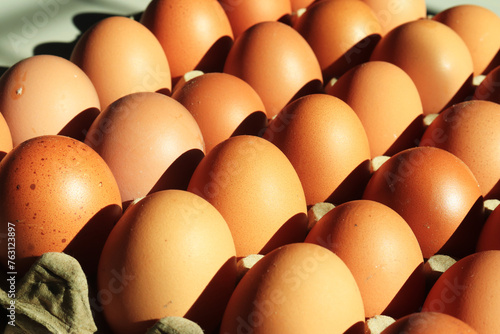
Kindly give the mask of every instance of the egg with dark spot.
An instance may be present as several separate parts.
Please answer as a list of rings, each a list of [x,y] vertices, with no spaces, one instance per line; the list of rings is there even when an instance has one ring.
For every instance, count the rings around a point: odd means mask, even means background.
[[[23,274],[38,257],[47,252],[64,252],[78,259],[87,274],[91,275],[96,272],[98,258],[108,234],[122,213],[120,192],[116,181],[110,169],[99,155],[83,143],[68,137],[57,135],[48,135],[30,139],[22,143],[9,152],[0,163],[0,234],[7,235],[10,227],[15,226],[16,248],[16,271]],[[6,267],[8,259],[7,243],[2,241],[1,262]],[[102,181],[102,186],[97,185]]]

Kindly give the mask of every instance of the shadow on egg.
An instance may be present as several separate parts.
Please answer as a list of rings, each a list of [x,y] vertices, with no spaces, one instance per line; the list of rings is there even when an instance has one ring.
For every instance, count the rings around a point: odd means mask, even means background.
[[[460,259],[475,252],[477,242],[482,229],[485,223],[485,216],[484,201],[482,196],[479,197],[471,208],[466,216],[452,235],[444,245],[439,250],[436,254],[441,254],[448,255],[456,259]]]
[[[59,131],[58,135],[67,136],[83,142],[88,131],[90,127],[94,121],[100,113],[99,109],[95,108],[88,108],[77,115],[70,121]]]
[[[227,305],[236,285],[237,270],[236,261],[236,257],[232,257],[225,262],[210,281],[206,287],[184,316],[184,317],[197,323],[203,329],[205,333],[214,333],[220,324]]]
[[[332,193],[324,202],[328,202],[337,205],[352,200],[361,199],[365,188],[371,176],[370,169],[370,160],[367,159],[359,164],[342,182]]]
[[[298,213],[293,216],[287,220],[269,240],[258,253],[264,255],[277,248],[291,243],[302,242],[306,239],[307,234],[308,216],[304,213]]]
[[[367,36],[353,46],[331,64],[322,71],[323,77],[325,83],[329,82],[332,78],[336,77],[338,78],[350,69],[358,65],[369,61],[372,53],[375,47],[381,39],[381,34],[372,34]]]
[[[398,137],[395,141],[386,151],[383,155],[391,156],[405,149],[418,146],[420,138],[421,138],[425,130],[423,120],[424,116],[425,115],[421,114],[411,122],[408,126]]]
[[[485,197],[485,199],[500,199],[500,179],[495,185],[488,193]],[[0,161],[1,159],[1,153],[0,155]]]
[[[246,117],[238,126],[233,132],[230,137],[241,135],[250,135],[261,136],[264,132],[266,128],[268,120],[266,114],[262,111],[255,111]]]
[[[161,88],[156,91],[156,93],[162,94],[167,96],[171,96],[171,92],[172,93],[170,89],[166,88]]]
[[[7,152],[3,151],[0,151],[0,162],[7,154]]]
[[[367,333],[365,322],[358,321],[347,329],[343,334],[363,334]]]
[[[4,66],[0,66],[0,77],[10,68],[5,66]]]
[[[412,273],[394,297],[387,307],[383,310],[382,314],[392,317],[396,319],[420,310],[426,296],[426,284],[424,270],[424,263],[422,262]]]
[[[498,66],[500,65],[500,48],[499,50],[483,72],[484,76],[485,75],[487,74]]]
[[[287,104],[288,104],[299,98],[307,95],[324,93],[323,84],[320,80],[316,79],[310,81],[300,88],[288,102]]]
[[[200,149],[191,149],[180,155],[167,169],[158,180],[148,193],[148,195],[163,190],[171,189],[186,190],[192,175],[199,163],[205,155]],[[131,201],[123,202],[124,211]]]
[[[122,208],[114,203],[103,208],[94,215],[70,242],[62,238],[61,243],[69,242],[63,252],[72,256],[78,260],[84,271],[90,279],[94,278],[97,272],[97,266],[103,248],[108,236],[116,223],[122,215]]]
[[[206,73],[211,72],[222,72],[226,58],[234,42],[232,37],[225,35],[227,36],[220,37],[209,49],[205,54],[198,64],[196,65],[195,70],[200,70]],[[171,79],[174,86],[180,78],[180,76]]]
[[[473,85],[473,74],[471,73],[470,75],[464,82],[446,105],[442,108],[440,112],[445,110],[455,104],[472,99],[474,92],[475,89]]]

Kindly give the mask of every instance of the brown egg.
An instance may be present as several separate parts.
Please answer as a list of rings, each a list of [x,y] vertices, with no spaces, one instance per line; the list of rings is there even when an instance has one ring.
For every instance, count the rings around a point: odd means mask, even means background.
[[[480,100],[485,100],[493,102],[500,104],[500,66],[498,66],[489,72],[477,87],[474,92],[473,99]]]
[[[378,19],[382,29],[382,34],[384,35],[395,27],[408,22],[420,19],[426,18],[427,12],[426,4],[425,0],[396,1],[390,0],[361,0],[364,2],[372,9]]]
[[[478,334],[478,332],[461,320],[447,314],[436,312],[420,312],[411,314],[399,319],[384,330],[381,334],[440,334],[444,333],[451,334]]]
[[[11,135],[10,130],[6,121],[2,114],[0,112],[0,162],[6,154],[13,148],[12,136]]]
[[[312,206],[316,203],[325,201],[337,204],[353,199],[360,198],[364,188],[370,176],[370,155],[368,139],[362,124],[352,109],[343,101],[335,97],[324,94],[312,94],[298,99],[288,105],[271,121],[263,137],[281,149],[291,162],[300,178],[306,195],[307,204]]]
[[[261,22],[248,29],[236,39],[233,47],[229,53],[224,68],[224,72],[237,76],[250,84],[256,91],[264,103],[268,117],[272,118],[287,104],[297,98],[310,93],[322,91],[322,82],[321,69],[312,49],[303,38],[292,28],[280,22]]]
[[[258,1],[254,0],[219,0],[230,22],[235,39],[247,29],[257,23],[268,21],[280,21],[289,25],[291,19],[292,9],[290,0],[273,0],[275,1],[262,0]]]
[[[170,67],[173,83],[175,84],[185,73],[196,69],[205,72],[218,72],[222,71],[226,57],[233,43],[233,35],[230,23],[220,3],[215,0],[152,0],[141,16],[140,22],[150,29],[160,42],[167,57]]]
[[[264,105],[260,97],[250,85],[238,77],[225,73],[206,73],[188,81],[173,93],[172,97],[179,102],[191,112],[202,132],[207,154],[216,145],[229,137],[242,134],[260,135],[267,124],[267,116]]]
[[[422,311],[441,312],[455,317],[465,322],[478,332],[491,334],[500,333],[500,299],[500,278],[498,274],[500,270],[500,250],[491,250],[472,254],[460,260],[442,274],[430,291],[424,303]]]
[[[15,230],[15,261],[7,257],[7,243],[3,241],[0,259],[5,267],[9,259],[15,263],[15,272],[24,273],[38,257],[47,252],[64,252],[75,257],[89,276],[95,274],[99,256],[105,241],[113,226],[122,214],[120,194],[115,180],[109,168],[99,155],[82,142],[63,136],[48,135],[32,138],[22,143],[9,152],[0,163],[0,233],[6,236],[11,226]]]
[[[476,251],[495,250],[500,250],[500,206],[499,205],[488,217],[483,227],[477,244]]]
[[[456,104],[443,111],[429,126],[422,137],[420,146],[432,146],[444,149],[452,153],[464,161],[474,174],[480,185],[482,194],[486,198],[500,198],[499,182],[500,178],[500,105],[489,101],[474,100]]]
[[[169,95],[172,85],[169,64],[161,46],[159,42],[153,34],[141,24],[129,18],[114,16],[102,20],[86,31],[78,41],[74,48],[70,59],[86,73],[92,81],[98,93],[102,110],[106,109],[111,103],[120,98],[131,93],[148,91],[152,92],[159,91]]]
[[[494,12],[482,6],[473,4],[464,4],[462,5],[457,5],[437,13],[432,19],[442,23],[450,27],[463,39],[471,54],[474,66],[474,75],[486,74],[492,69],[500,64],[500,56],[499,52],[500,46],[500,34],[497,33],[500,31],[500,17]]]
[[[344,203],[331,210],[316,223],[307,236],[305,242],[317,244],[330,250],[340,257],[351,271],[360,290],[367,318],[382,314],[398,318],[418,310],[425,297],[425,280],[423,268],[423,256],[418,242],[413,232],[404,219],[392,209],[378,202],[367,200],[358,200]]]
[[[332,85],[328,85],[325,89],[328,94],[338,97],[352,107],[364,126],[368,138],[372,158],[382,155],[392,155],[404,149],[416,146],[424,130],[423,125],[423,108],[418,91],[413,81],[402,69],[391,63],[380,61],[370,61],[353,68],[343,75]]]
[[[483,220],[483,201],[479,184],[471,171],[464,162],[454,155],[442,149],[431,147],[416,147],[399,152],[384,163],[380,167],[372,176],[363,194],[363,198],[380,202],[392,208],[404,218],[413,230],[421,247],[424,258],[428,259],[436,253],[454,256],[460,258],[473,252],[478,238]]]
[[[106,242],[99,262],[97,299],[101,304],[107,321],[114,332],[125,334],[132,333],[142,334],[159,319],[169,316],[178,316],[187,318],[199,324],[206,333],[212,333],[220,322],[226,305],[236,284],[236,265],[235,248],[228,226],[218,211],[205,200],[189,192],[180,190],[165,190],[147,196],[128,208],[111,232]]]
[[[395,28],[385,35],[377,45],[372,53],[371,60],[379,60],[391,62],[404,70],[412,79],[417,87],[422,101],[424,114],[437,113],[455,103],[463,101],[471,92],[473,71],[472,57],[465,43],[456,32],[447,26],[435,20],[423,19],[405,23]]]
[[[295,334],[302,333],[342,333],[359,334],[364,333],[364,315],[363,304],[357,284],[348,268],[338,256],[322,247],[312,244],[296,243],[281,247],[264,256],[244,276],[236,288],[225,311],[220,330],[220,334],[237,333],[250,333],[257,334],[280,333]]]
[[[278,247],[288,243],[304,241],[307,231],[307,209],[304,191],[297,174],[287,157],[275,146],[266,140],[256,136],[242,135],[227,139],[212,149],[200,163],[194,172],[187,190],[201,196],[217,208],[225,219],[232,233],[236,247],[237,256],[242,257],[252,254],[265,254]]]
[[[338,77],[351,68],[361,63],[368,61],[375,46],[381,38],[382,29],[376,17],[369,6],[361,1],[325,0],[314,2],[295,22],[294,27],[307,41],[311,46],[319,62],[325,83],[333,77]]]
[[[85,132],[99,113],[100,105],[96,90],[87,75],[76,65],[61,57],[49,55],[37,55],[22,60],[10,67],[0,78],[0,110],[10,129],[14,147],[26,140],[43,135],[55,135],[60,134],[83,140]]]
[[[201,132],[194,118],[181,104],[170,97],[155,92],[143,92],[130,94],[114,102],[95,120],[86,136],[85,142],[101,155],[112,171],[116,178],[124,205],[137,198],[142,197],[152,192],[165,189],[186,189],[190,178],[197,165],[204,155],[204,144]]]

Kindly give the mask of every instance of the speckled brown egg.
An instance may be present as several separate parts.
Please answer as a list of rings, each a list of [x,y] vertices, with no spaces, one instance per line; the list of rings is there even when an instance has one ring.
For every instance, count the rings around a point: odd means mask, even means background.
[[[216,145],[231,136],[244,134],[253,135],[260,135],[267,125],[267,116],[264,105],[260,97],[250,85],[238,77],[225,73],[206,73],[188,81],[173,93],[172,97],[179,102],[192,114],[200,128],[205,144],[206,154]]]
[[[368,138],[372,158],[382,155],[392,155],[404,149],[416,146],[424,130],[423,119],[423,108],[419,93],[412,79],[402,69],[391,63],[380,61],[370,61],[352,68],[331,85],[327,85],[325,89],[328,94],[338,97],[349,105],[355,112],[364,126]]]
[[[15,268],[19,273],[25,272],[38,257],[47,252],[64,252],[75,257],[89,276],[96,272],[98,259],[104,243],[114,224],[121,216],[121,201],[118,186],[111,171],[102,158],[88,146],[79,141],[63,136],[48,135],[32,138],[22,143],[9,152],[0,163],[0,232],[6,234],[9,226],[14,226],[16,235]],[[3,265],[7,266],[7,243],[2,243],[1,261]]]
[[[186,73],[195,69],[205,72],[218,72],[222,71],[226,57],[233,43],[233,34],[230,23],[220,3],[215,0],[152,0],[141,15],[140,22],[153,32],[161,44],[169,62],[172,79],[174,84]]]
[[[220,213],[209,203],[195,194],[181,190],[163,190],[147,196],[136,202],[127,209],[110,234],[106,242],[99,262],[98,281],[99,291],[97,297],[103,307],[105,318],[115,333],[132,334],[142,334],[159,319],[169,316],[185,317],[199,324],[206,333],[213,333],[220,322],[227,303],[236,284],[236,263],[235,248],[229,228]],[[117,275],[121,279],[117,283]]]
[[[238,258],[253,254],[266,254],[277,247],[294,242],[300,242],[305,239],[308,224],[306,200],[300,180],[293,166],[284,154],[274,145],[268,141],[257,136],[241,135],[227,139],[212,149],[200,163],[194,172],[187,190],[201,196],[217,208],[225,219],[233,235]]]
[[[377,18],[369,6],[362,1],[338,0],[324,0],[313,3],[294,23],[294,27],[307,41],[313,50],[319,62],[325,83],[333,77],[338,77],[354,66],[369,60],[371,53],[381,37],[382,29]]]
[[[370,59],[390,62],[402,68],[413,80],[420,94],[424,114],[438,113],[452,104],[463,101],[472,91],[473,64],[471,54],[465,43],[459,35],[449,27],[442,23],[427,19],[422,19],[405,23],[393,29],[382,38],[373,51]]]
[[[491,250],[474,253],[460,260],[443,273],[433,286],[424,303],[422,311],[441,312],[455,317],[465,322],[479,333],[490,334],[500,333],[500,320],[498,316],[500,312],[500,273],[500,250]]]
[[[318,245],[302,243],[294,243],[276,249],[262,258],[245,274],[232,295],[224,314],[220,330],[220,334],[239,333],[250,333],[257,334],[280,333],[294,334],[305,333],[341,333],[360,334],[365,333],[363,304],[359,290],[351,272],[340,258],[332,252]]]
[[[154,92],[158,91],[169,95],[172,85],[169,64],[161,45],[155,36],[148,29],[138,22],[130,18],[117,16],[112,16],[98,22],[84,33],[75,45],[71,55],[71,61],[78,65],[91,79],[98,93],[102,110],[106,109],[114,101],[126,95],[137,92]]]
[[[186,108],[172,98],[159,93],[151,92],[144,92],[130,94],[114,102],[94,121],[84,141],[97,152],[106,162],[113,173],[120,189],[121,196],[125,206],[134,199],[143,197],[149,193],[166,189],[186,189],[190,178],[197,165],[204,155],[204,143],[202,134],[195,120]]]
[[[286,106],[270,123],[263,137],[281,149],[293,165],[299,176],[305,192],[308,206],[325,201],[337,204],[350,200],[360,198],[370,175],[370,150],[367,136],[362,124],[351,107],[338,98],[324,94],[312,94],[298,99]]]
[[[61,57],[49,55],[37,55],[22,60],[10,67],[0,78],[0,110],[10,129],[14,148],[22,142],[31,138],[43,135],[65,135],[81,140],[85,137],[85,132],[98,114],[100,109],[100,103],[96,90],[88,76],[76,65]]]
[[[247,29],[257,23],[268,21],[279,21],[288,24],[290,22],[292,11],[292,6],[290,0],[276,0],[272,1],[264,0],[256,1],[258,0],[219,0],[230,22],[235,39]]]
[[[474,175],[464,162],[454,155],[442,149],[431,147],[417,147],[402,151],[394,155],[384,163],[373,174],[363,194],[363,199],[368,199],[380,202],[390,207],[400,214],[408,223],[416,236],[422,250],[423,256],[427,259],[436,253],[448,255],[460,258],[473,252],[483,223],[483,200],[478,182]]]
[[[498,186],[500,178],[500,105],[489,101],[473,100],[456,104],[443,111],[430,125],[422,136],[420,146],[432,146],[444,149],[452,153],[464,161],[474,174],[480,185],[482,193],[485,198],[500,198],[500,190]]]
[[[258,23],[248,29],[236,39],[234,44],[229,53],[224,68],[224,72],[237,76],[251,85],[259,95],[264,103],[268,117],[272,118],[286,105],[293,100],[305,95],[322,91],[322,78],[320,65],[312,49],[303,37],[291,27],[280,22],[272,21]]]
[[[344,203],[336,207],[323,216],[314,226],[309,233],[305,242],[317,244],[330,250],[340,257],[351,271],[360,289],[367,318],[382,314],[398,318],[417,311],[425,298],[425,280],[423,266],[424,259],[417,239],[406,221],[395,211],[383,204],[368,200],[357,200]]]
[[[497,31],[500,31],[500,17],[494,12],[484,6],[473,4],[455,5],[438,13],[431,18],[448,26],[452,29],[463,39],[471,54],[474,66],[474,75],[486,74],[492,69],[500,64],[500,36]]]
[[[396,322],[392,324],[380,333],[383,334],[440,334],[444,333],[455,334],[479,334],[471,326],[459,319],[444,313],[434,312],[418,312],[406,316],[396,320]]]

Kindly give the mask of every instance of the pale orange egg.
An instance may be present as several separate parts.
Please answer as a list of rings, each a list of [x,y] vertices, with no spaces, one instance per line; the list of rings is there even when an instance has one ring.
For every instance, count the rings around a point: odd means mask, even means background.
[[[289,25],[291,19],[292,9],[290,0],[275,0],[271,1],[267,0],[236,0],[219,0],[230,22],[235,39],[236,38],[253,25],[260,22],[271,21],[279,21]]]
[[[371,200],[357,200],[344,203],[334,208],[323,216],[314,226],[309,233],[305,242],[317,244],[330,250],[340,257],[351,271],[360,289],[367,318],[382,314],[398,318],[419,310],[421,305],[425,298],[425,280],[423,266],[424,261],[418,241],[407,222],[397,213],[386,205]]]
[[[210,204],[198,196],[189,192],[180,190],[165,190],[149,195],[130,206],[112,230],[102,252],[99,263],[97,300],[102,306],[106,320],[115,333],[130,334],[142,334],[157,321],[164,317],[173,316],[184,317],[198,323],[206,333],[213,333],[220,322],[227,303],[236,284],[236,264],[235,247],[228,226],[219,212]]]
[[[248,29],[241,35],[236,40],[228,55],[224,68],[224,72],[237,76],[251,85],[259,95],[264,103],[269,118],[273,118],[285,105],[298,98],[305,95],[322,91],[322,78],[320,65],[312,49],[303,37],[291,27],[280,22],[272,21],[258,23]]]
[[[14,147],[26,140],[43,135],[65,135],[79,140],[83,140],[85,133],[100,111],[100,103],[95,87],[87,75],[77,66],[68,60],[57,56],[47,55],[37,55],[22,60],[10,67],[0,78],[0,111],[8,124],[11,134]]]
[[[344,262],[332,252],[318,245],[302,243],[294,243],[276,249],[262,258],[245,274],[232,295],[224,314],[220,330],[220,334],[239,333],[268,334],[273,333],[301,334],[306,333],[340,333],[365,334],[363,302],[356,281]]]
[[[268,141],[257,136],[241,135],[227,139],[213,148],[200,163],[194,172],[187,190],[201,196],[217,208],[225,219],[233,235],[238,258],[253,254],[266,254],[277,247],[294,242],[300,242],[305,239],[308,224],[306,200],[300,180],[293,166],[284,154],[274,145]]]
[[[445,150],[433,147],[422,146],[404,150],[394,155],[380,166],[373,174],[365,189],[362,199],[368,199],[380,202],[390,207],[400,214],[408,223],[416,236],[422,250],[423,256],[427,259],[436,254],[443,254],[460,258],[474,252],[477,240],[484,220],[483,216],[484,208],[482,194],[477,180],[468,166],[456,156]]]
[[[500,17],[494,12],[483,6],[475,4],[464,4],[451,7],[436,14],[432,19],[448,26],[452,29],[463,39],[471,54],[474,66],[474,75],[486,74],[491,70],[500,64],[500,34],[497,33],[500,31]]]
[[[364,2],[372,9],[379,21],[384,35],[394,28],[404,23],[420,19],[426,18],[427,14],[427,9],[425,0],[412,0],[404,1],[382,0],[361,0]]]
[[[106,109],[114,101],[126,95],[137,92],[158,92],[169,94],[172,86],[170,69],[168,61],[158,40],[148,29],[138,22],[130,18],[114,16],[101,20],[83,34],[75,46],[71,55],[71,61],[78,65],[89,77],[96,88],[99,97],[102,110]]]
[[[498,274],[500,270],[500,250],[489,250],[472,254],[458,261],[441,275],[430,291],[424,303],[422,311],[439,312],[447,314],[457,318],[468,324],[479,333],[495,334],[500,333],[500,319],[498,315],[500,311],[500,279]]]
[[[338,97],[351,107],[362,122],[368,138],[372,158],[382,155],[392,155],[404,149],[416,146],[424,130],[422,104],[418,90],[413,81],[406,72],[392,63],[381,61],[370,61],[353,68],[343,75],[335,82],[325,88],[326,93]]]
[[[458,34],[445,24],[430,19],[422,19],[405,23],[388,32],[380,41],[375,48],[370,59],[390,62],[402,68],[413,80],[419,92],[423,107],[424,114],[437,113],[454,103],[461,102],[472,93],[472,79],[474,71],[472,57],[466,44]]]
[[[362,124],[351,107],[338,98],[324,94],[310,94],[294,101],[285,107],[270,123],[263,137],[278,147],[287,157],[293,165],[299,176],[306,195],[307,204],[311,205],[325,201],[337,204],[350,200],[361,198],[364,188],[370,177],[370,149],[367,136]]]
[[[339,77],[351,68],[369,60],[371,53],[381,37],[382,29],[377,18],[369,6],[362,1],[334,0],[325,0],[315,2],[300,16],[295,21],[293,27],[300,33],[313,49],[321,67],[324,83],[335,77]]]
[[[263,102],[255,90],[247,83],[238,77],[225,73],[217,73],[213,72],[201,75],[191,79],[174,91],[172,98],[181,103],[193,116],[202,131],[206,153],[210,152],[213,147],[231,136],[244,134],[253,135],[260,135],[267,125],[267,116]]]
[[[226,57],[233,43],[233,32],[228,18],[219,2],[215,0],[152,0],[143,12],[140,21],[156,36],[163,48],[169,63],[172,79],[174,85],[186,73],[193,70],[200,70],[204,72],[218,72],[222,71]]]
[[[196,121],[186,108],[172,98],[159,93],[151,92],[140,92],[124,96],[113,103],[99,115],[90,128],[84,141],[97,152],[106,162],[115,176],[125,206],[133,200],[153,192],[166,189],[186,189],[193,171],[204,155],[204,143],[202,134]]]

